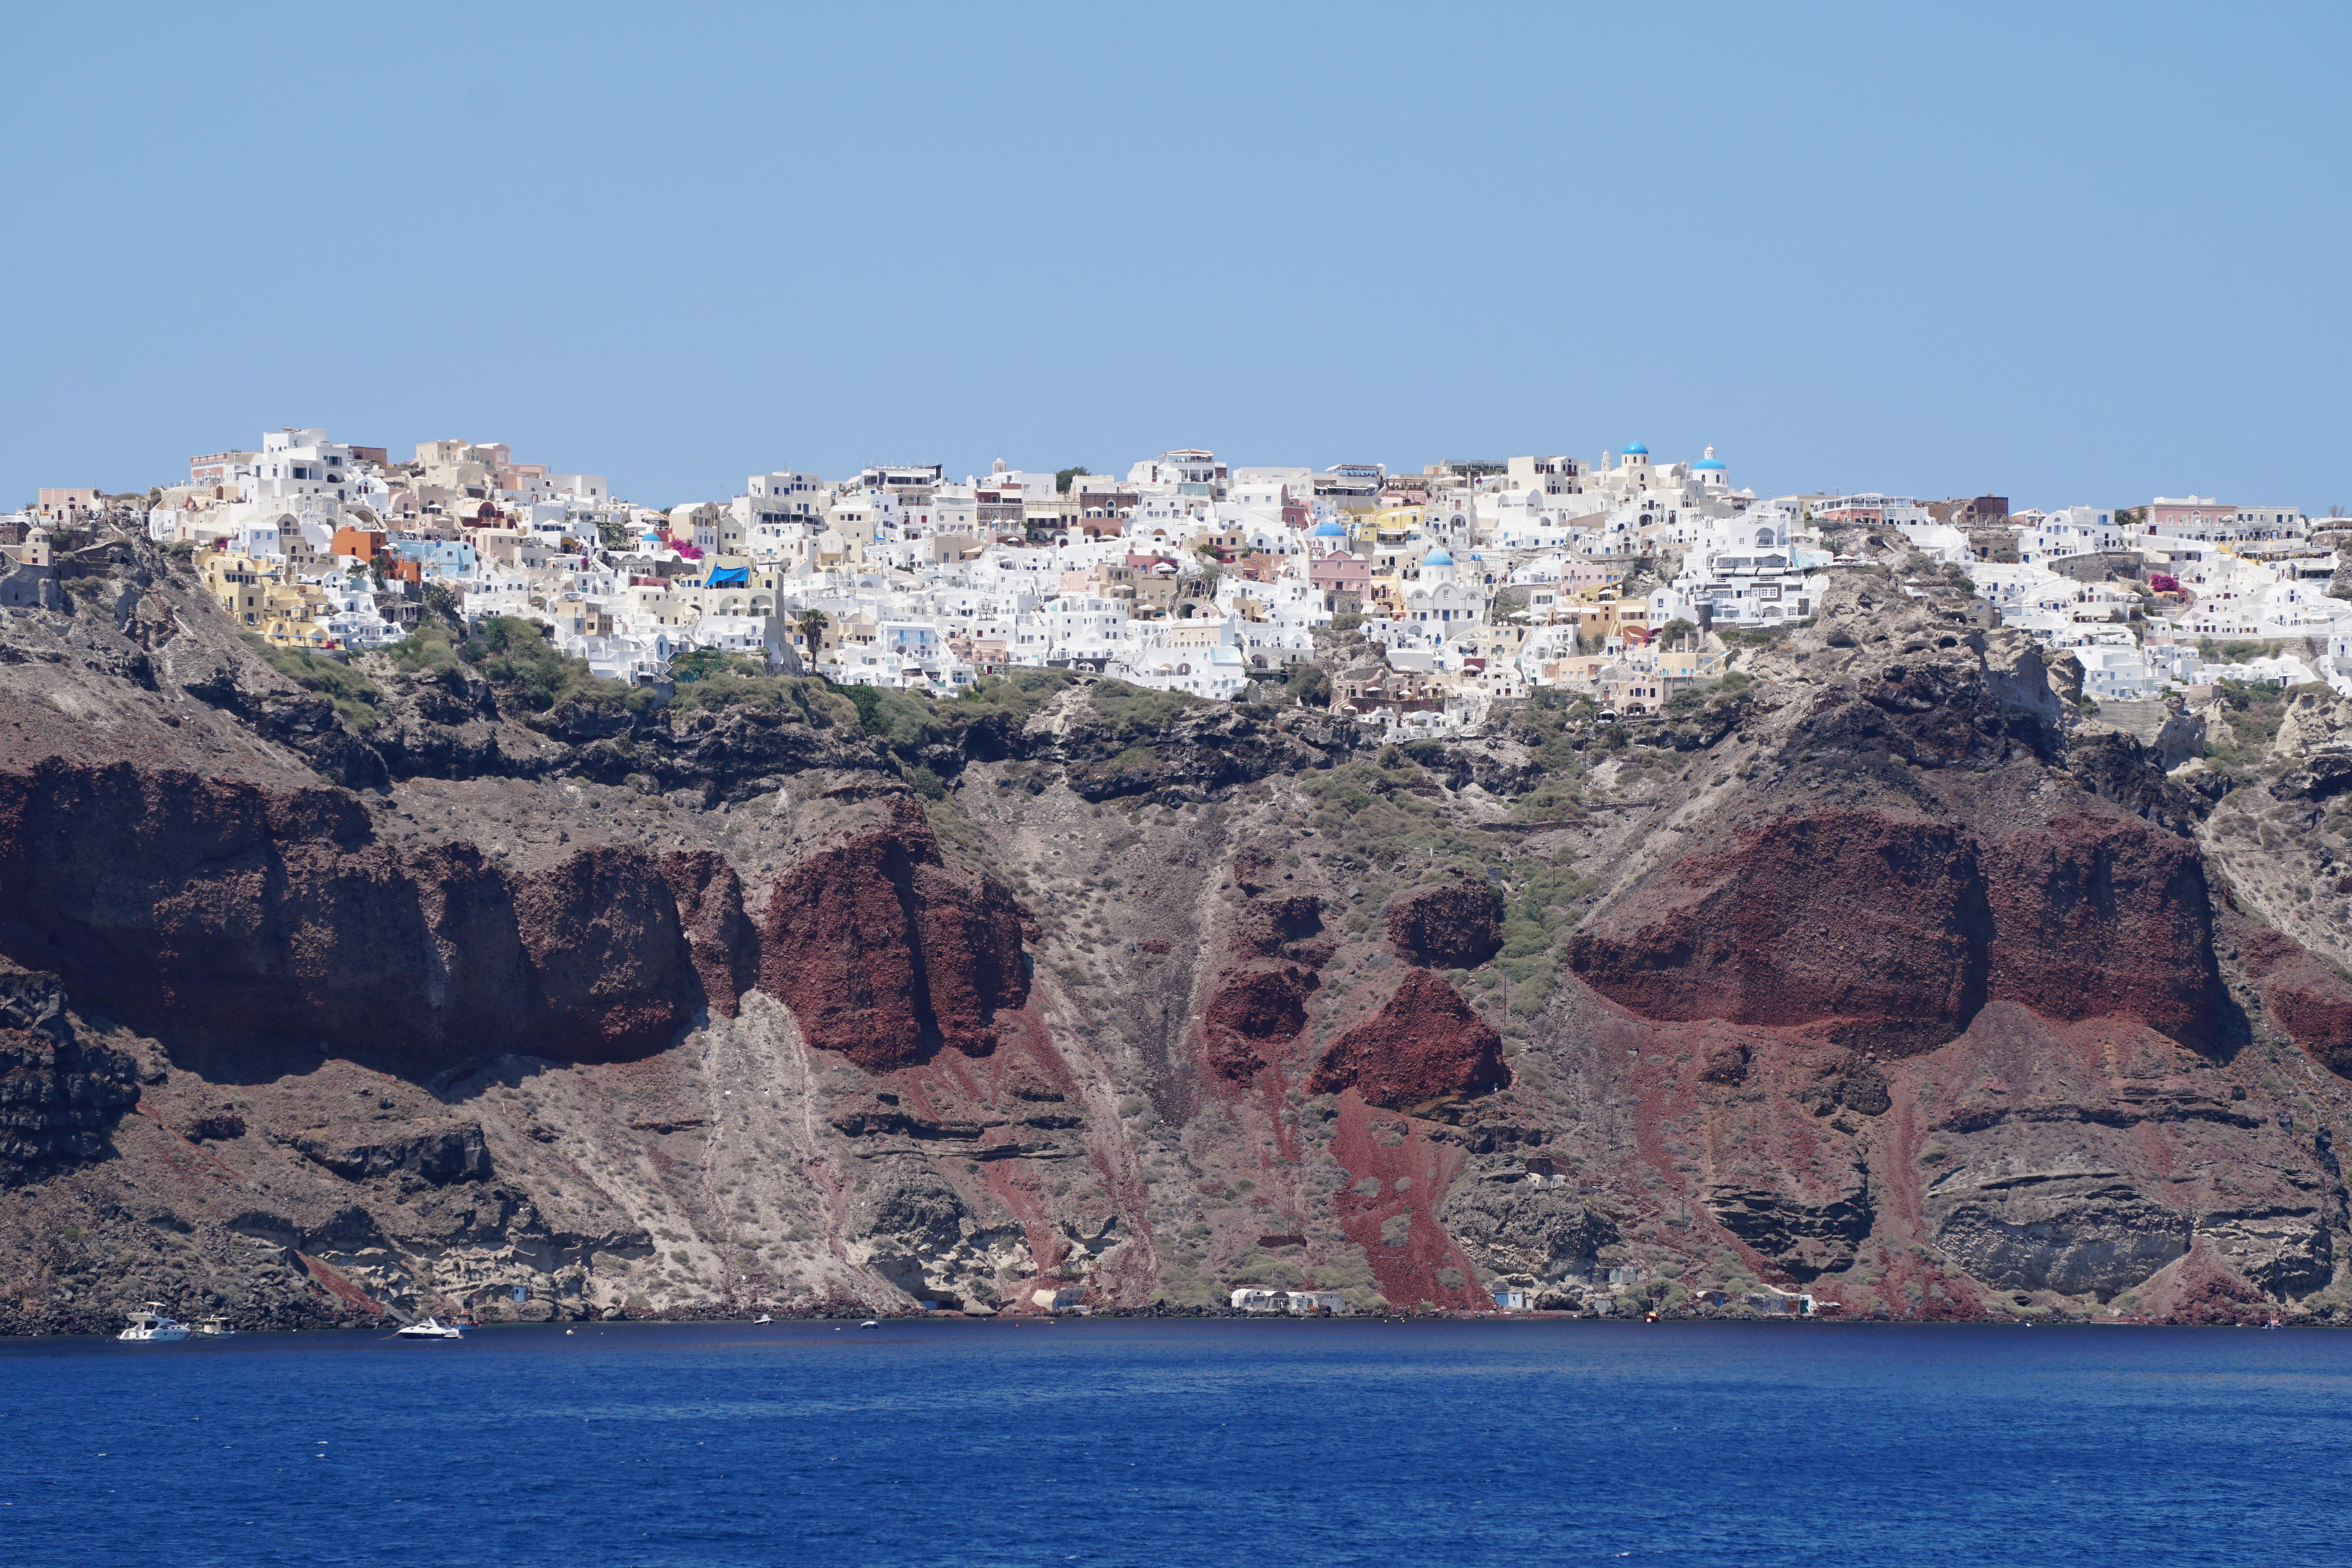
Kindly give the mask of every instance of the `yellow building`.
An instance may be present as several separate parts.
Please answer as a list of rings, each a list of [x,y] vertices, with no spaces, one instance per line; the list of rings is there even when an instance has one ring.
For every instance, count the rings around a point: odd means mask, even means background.
[[[266,589],[278,580],[278,570],[242,555],[214,553],[203,557],[202,576],[205,590],[241,628],[258,630]]]
[[[331,645],[332,639],[324,622],[332,609],[323,591],[309,584],[271,584],[266,594],[259,633],[276,646],[319,648]]]
[[[1649,620],[1647,600],[1621,601],[1615,589],[1601,589],[1557,606],[1553,624],[1573,623],[1587,646],[1623,635],[1628,629],[1646,629]]]
[[[324,591],[308,583],[286,581],[282,569],[242,555],[217,553],[204,557],[202,574],[206,591],[238,626],[280,646],[321,647],[331,642],[323,623],[332,610]]]

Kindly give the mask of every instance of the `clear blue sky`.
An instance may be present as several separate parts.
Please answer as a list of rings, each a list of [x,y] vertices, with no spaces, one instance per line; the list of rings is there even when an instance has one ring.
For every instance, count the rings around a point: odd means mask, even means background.
[[[506,440],[520,459],[608,474],[620,493],[650,504],[732,495],[751,471],[794,465],[838,476],[876,460],[1113,470],[1173,445],[1209,445],[1234,463],[1389,462],[1646,444],[1663,458],[1717,444],[1738,485],[2010,495],[2021,507],[2212,492],[2239,502],[2347,507],[2350,6],[1285,5],[110,5],[9,6],[0,35],[6,64],[1,506],[49,484],[125,489],[184,477],[186,458],[290,423],[402,453],[421,439]]]

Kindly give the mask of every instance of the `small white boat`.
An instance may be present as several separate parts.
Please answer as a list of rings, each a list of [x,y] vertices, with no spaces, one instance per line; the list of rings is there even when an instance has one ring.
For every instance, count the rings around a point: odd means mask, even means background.
[[[202,1339],[224,1339],[236,1336],[236,1331],[228,1325],[227,1320],[222,1316],[215,1315],[200,1321],[193,1330],[194,1336]]]
[[[880,1326],[877,1320],[867,1320],[857,1325],[862,1329],[876,1329]]]
[[[757,1325],[766,1325],[772,1322],[771,1315],[763,1313],[755,1320]]]
[[[116,1336],[120,1341],[140,1343],[176,1343],[188,1338],[192,1330],[172,1319],[161,1310],[161,1303],[149,1302],[145,1310],[129,1312],[129,1325]]]
[[[422,1341],[457,1341],[463,1339],[463,1329],[455,1323],[444,1324],[436,1317],[430,1316],[419,1322],[406,1325],[397,1331],[393,1337],[404,1340]]]

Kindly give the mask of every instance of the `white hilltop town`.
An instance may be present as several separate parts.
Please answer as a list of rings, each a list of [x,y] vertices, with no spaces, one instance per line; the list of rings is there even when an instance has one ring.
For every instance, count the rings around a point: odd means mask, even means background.
[[[877,465],[841,479],[786,469],[751,476],[734,497],[650,510],[613,495],[604,476],[515,461],[507,444],[441,439],[406,459],[290,426],[190,460],[186,479],[131,496],[55,488],[0,522],[0,603],[28,604],[58,592],[53,557],[133,528],[191,558],[217,602],[255,637],[331,658],[399,643],[428,611],[477,625],[494,616],[527,621],[602,677],[655,685],[694,678],[719,655],[778,671],[948,697],[1021,667],[1071,669],[1216,701],[1286,695],[1400,738],[1475,729],[1496,706],[1555,691],[1609,715],[1651,712],[1725,674],[1738,646],[1807,622],[1832,573],[1877,571],[1920,593],[1930,580],[1972,583],[1987,623],[2017,627],[2080,664],[2085,705],[2136,704],[2144,717],[2202,703],[2228,680],[2352,688],[2352,589],[2338,574],[2338,519],[2195,496],[2013,511],[2007,498],[1814,493],[1759,497],[1716,452],[1666,461],[1636,442],[1591,460],[1556,455],[1435,463],[1414,474],[1371,465],[1230,466],[1208,450],[1175,449],[1138,460],[1118,476],[1008,466],[955,480],[938,465]]]

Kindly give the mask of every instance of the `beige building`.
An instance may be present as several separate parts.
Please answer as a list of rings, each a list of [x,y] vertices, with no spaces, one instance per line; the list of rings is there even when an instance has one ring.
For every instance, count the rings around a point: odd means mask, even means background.
[[[277,646],[323,647],[331,643],[323,624],[331,609],[324,591],[310,584],[286,580],[276,568],[241,554],[214,553],[203,558],[202,577],[206,591],[241,629],[260,635]]]

